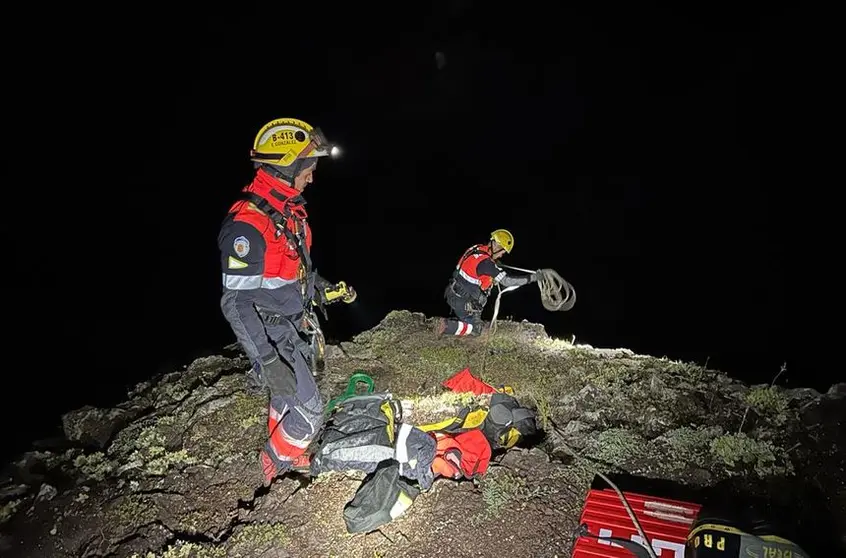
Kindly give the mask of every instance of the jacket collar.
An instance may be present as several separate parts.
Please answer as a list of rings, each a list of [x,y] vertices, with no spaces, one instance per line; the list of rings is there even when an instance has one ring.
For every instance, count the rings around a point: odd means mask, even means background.
[[[245,192],[250,192],[259,196],[267,201],[273,208],[284,214],[286,207],[302,218],[306,216],[305,207],[306,201],[299,192],[286,182],[272,176],[263,169],[258,169],[253,181],[242,190]]]

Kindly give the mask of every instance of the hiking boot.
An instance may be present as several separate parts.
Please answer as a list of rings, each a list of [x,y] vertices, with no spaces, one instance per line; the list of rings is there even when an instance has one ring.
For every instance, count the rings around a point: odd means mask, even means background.
[[[306,453],[304,453],[294,459],[291,463],[291,470],[299,472],[310,472],[310,456]]]
[[[270,485],[277,474],[277,467],[265,450],[261,450],[259,458],[262,471],[264,478],[264,486],[266,487]]]
[[[434,332],[436,337],[441,337],[444,333],[446,329],[446,318],[438,318],[435,322],[434,328]]]

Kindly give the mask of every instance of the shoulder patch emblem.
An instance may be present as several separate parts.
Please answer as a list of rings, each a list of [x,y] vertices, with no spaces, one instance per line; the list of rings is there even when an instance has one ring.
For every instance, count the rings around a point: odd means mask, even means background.
[[[248,239],[244,236],[239,236],[234,240],[233,247],[236,254],[241,258],[245,257],[249,253],[250,249],[250,244]]]

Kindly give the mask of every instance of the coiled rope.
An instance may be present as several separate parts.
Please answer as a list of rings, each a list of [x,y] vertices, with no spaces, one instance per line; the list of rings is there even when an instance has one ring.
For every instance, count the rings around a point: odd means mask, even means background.
[[[540,289],[541,301],[545,309],[552,311],[568,311],[573,308],[576,302],[576,292],[573,286],[552,269],[543,269],[536,272],[539,274],[537,283]],[[511,286],[503,289],[497,285],[498,292],[495,304],[493,317],[491,323],[491,330],[496,332],[496,321],[499,310],[501,297],[503,293],[520,288],[516,286]],[[499,264],[500,267],[531,274],[536,271]]]

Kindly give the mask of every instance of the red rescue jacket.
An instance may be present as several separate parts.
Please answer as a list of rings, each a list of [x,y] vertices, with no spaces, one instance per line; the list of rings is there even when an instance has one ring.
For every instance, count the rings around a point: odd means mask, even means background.
[[[249,200],[239,200],[232,205],[229,212],[234,214],[233,220],[251,224],[261,233],[266,245],[262,278],[262,285],[268,288],[277,288],[283,285],[297,282],[307,270],[295,243],[295,237],[301,239],[306,253],[311,253],[312,235],[302,197],[294,188],[270,175],[262,169],[259,169],[252,183],[245,187],[242,191],[255,194],[270,204],[274,209],[289,217],[286,222],[287,228],[294,237],[280,233],[269,215],[258,210]]]
[[[481,299],[489,294],[494,282],[494,276],[489,273],[497,270],[491,256],[491,249],[489,245],[479,244],[471,247],[464,253],[458,262],[453,276],[460,290],[468,294],[475,299]]]
[[[491,449],[490,444],[481,430],[476,429],[454,434],[450,434],[439,432],[431,432],[436,440],[436,454],[432,467],[434,474],[453,478],[463,477],[471,479],[478,475],[483,475],[487,470],[491,456]]]

